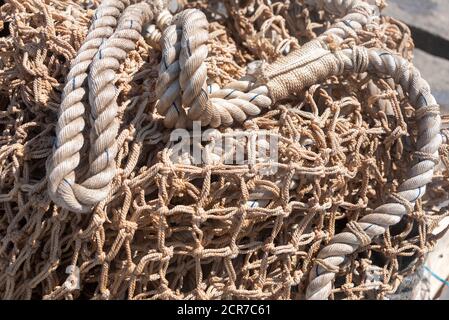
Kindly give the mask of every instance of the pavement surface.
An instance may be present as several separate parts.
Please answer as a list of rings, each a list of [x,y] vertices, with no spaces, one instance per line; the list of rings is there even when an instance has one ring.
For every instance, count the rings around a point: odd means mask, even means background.
[[[384,10],[384,14],[396,17],[400,19],[407,24],[419,27],[434,34],[441,36],[449,41],[449,34],[447,28],[449,20],[449,0],[387,0],[388,7]]]
[[[449,23],[449,0],[387,0],[388,6],[383,12],[384,15],[388,15],[399,19],[410,26],[416,46],[414,64],[420,71],[423,76],[429,83],[433,93],[445,113],[449,113],[449,31],[448,27]]]

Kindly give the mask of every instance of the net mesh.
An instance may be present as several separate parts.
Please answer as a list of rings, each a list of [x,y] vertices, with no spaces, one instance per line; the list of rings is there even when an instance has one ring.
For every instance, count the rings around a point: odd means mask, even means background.
[[[69,212],[52,203],[47,193],[46,160],[52,151],[57,111],[70,62],[82,44],[98,1],[45,0],[8,0],[0,8],[1,29],[0,37],[0,297],[7,299],[303,299],[310,269],[320,248],[352,221],[356,221],[386,200],[387,195],[396,192],[411,162],[417,134],[414,111],[400,87],[391,80],[362,74],[333,77],[302,92],[237,126],[223,131],[229,133],[248,128],[267,131],[279,138],[276,173],[261,175],[250,165],[196,165],[175,163],[171,158],[170,130],[164,128],[161,117],[155,110],[155,86],[159,69],[160,52],[141,39],[121,67],[117,82],[120,126],[116,164],[119,171],[114,179],[110,195],[88,214]],[[201,8],[210,22],[209,56],[207,60],[209,80],[221,85],[245,75],[247,65],[260,60],[271,61],[314,38],[328,28],[335,18],[324,11],[318,11],[300,1],[187,1],[185,8]],[[414,210],[382,236],[350,256],[337,272],[332,299],[383,299],[396,292],[404,277],[414,273],[441,235],[431,233],[447,215],[448,183],[449,145],[440,147],[442,162],[423,199],[416,202]],[[390,17],[382,17],[380,30],[362,30],[357,36],[365,47],[388,48],[411,61],[413,44],[408,27]]]

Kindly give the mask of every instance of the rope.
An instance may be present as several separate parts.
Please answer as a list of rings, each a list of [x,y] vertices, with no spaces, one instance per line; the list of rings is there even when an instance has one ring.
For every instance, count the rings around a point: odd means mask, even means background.
[[[317,258],[335,268],[343,263],[346,256],[355,252],[359,247],[368,245],[374,237],[384,234],[389,227],[398,223],[403,216],[412,212],[415,202],[424,195],[427,184],[431,182],[435,166],[438,162],[438,150],[442,142],[440,131],[441,121],[438,107],[426,81],[422,79],[419,72],[403,58],[378,49],[366,49],[362,47],[355,47],[351,49],[345,49],[329,57],[335,64],[342,63],[341,67],[330,68],[331,72],[328,76],[338,74],[334,71],[343,69],[348,72],[369,72],[392,77],[408,94],[409,101],[416,109],[416,116],[419,134],[416,146],[420,156],[416,159],[416,163],[410,168],[407,179],[399,185],[397,193],[391,195],[389,201],[373,210],[373,212],[364,216],[356,223],[348,224],[346,231],[338,234],[318,253]],[[317,264],[312,269],[306,295],[307,299],[325,299],[331,294],[332,284],[336,272]]]
[[[257,92],[239,91],[235,89],[234,96],[239,96],[239,101],[224,99],[219,100],[215,99],[209,100],[209,94],[206,90],[207,70],[204,60],[208,57],[206,43],[208,39],[207,30],[208,24],[205,15],[198,10],[188,8],[175,17],[176,23],[168,28],[163,36],[163,55],[157,88],[158,104],[158,112],[165,116],[164,124],[168,128],[181,128],[189,126],[186,118],[194,121],[200,120],[202,126],[210,126],[216,128],[222,126],[227,127],[245,121],[248,116],[253,116],[260,113],[255,114],[256,108],[267,108],[272,104],[272,100],[276,101],[281,98],[277,96],[277,92],[270,92],[262,85],[258,85]],[[273,78],[274,74],[281,74],[308,64],[328,53],[325,39],[332,37],[333,41],[338,44],[348,37],[354,35],[354,31],[362,28],[369,23],[374,21],[376,7],[359,0],[348,0],[336,2],[324,0],[313,3],[325,10],[343,17],[343,21],[335,24],[317,39],[310,42],[294,52],[294,58],[291,54],[264,69],[263,79]],[[242,107],[242,103],[248,105],[247,101],[252,104],[250,109]],[[289,94],[288,89],[281,97],[286,98]],[[295,64],[291,64],[291,60],[295,60]],[[182,107],[187,108],[186,113]]]
[[[170,24],[173,18],[172,14],[166,9],[163,9],[156,19],[155,24],[149,24],[144,27],[143,36],[147,43],[151,46],[156,49],[161,50],[161,43],[162,35],[161,31],[164,31]]]
[[[111,26],[116,25],[115,18],[129,5],[128,1],[106,0],[96,11],[90,32],[84,45],[80,48],[79,53],[73,64],[65,85],[56,132],[56,139],[55,148],[47,169],[49,180],[49,192],[53,200],[61,206],[77,212],[89,212],[92,206],[104,199],[109,194],[109,185],[115,175],[115,156],[117,152],[115,141],[118,130],[116,97],[118,93],[114,85],[116,72],[129,51],[134,50],[136,41],[139,37],[143,22],[152,18],[151,7],[144,3],[127,7],[119,20],[117,30],[111,35]],[[85,107],[82,101],[86,90],[82,87],[87,77],[86,71],[89,67],[89,100],[91,107],[91,150],[89,154],[89,177],[80,183],[76,183],[76,175],[75,171],[81,160],[80,152],[84,143],[82,132],[85,126],[84,117]]]
[[[370,23],[376,24],[377,16],[376,14],[377,8],[361,0],[345,0],[341,1],[321,0],[316,1],[310,1],[308,2],[336,15],[342,19],[334,24],[317,38],[308,42],[300,48],[292,52],[288,55],[280,58],[273,63],[263,67],[262,74],[261,83],[265,84],[270,78],[271,82],[276,77],[304,67],[309,66],[307,71],[310,76],[309,78],[304,77],[304,83],[287,85],[283,84],[285,77],[279,77],[280,83],[270,86],[272,87],[269,91],[269,96],[275,101],[285,99],[297,87],[304,88],[317,83],[315,75],[322,69],[315,70],[311,66],[315,66],[314,62],[318,61],[326,55],[329,54],[331,49],[339,46],[348,37],[354,37],[354,32],[361,29]],[[318,75],[321,79],[324,75]]]
[[[180,14],[173,18],[159,1],[132,1],[116,6],[99,42],[89,44],[93,54],[83,56],[80,48],[94,38],[91,5],[68,0],[9,0],[0,10],[2,20],[0,89],[2,132],[0,136],[0,200],[4,215],[0,215],[0,296],[4,299],[251,299],[325,299],[331,290],[334,299],[386,299],[408,280],[404,276],[414,273],[443,232],[433,232],[448,214],[448,150],[446,130],[438,139],[439,111],[427,85],[405,59],[410,59],[413,46],[407,26],[376,13],[375,8],[358,1],[309,1],[313,6],[304,5],[304,0],[250,2],[207,0],[190,0],[188,6],[198,8],[209,18],[208,29],[188,24],[205,16]],[[198,126],[187,116],[198,96],[191,94],[187,105],[181,85],[181,50],[207,46],[207,58],[193,61],[194,54],[187,52],[183,58],[186,71],[184,88],[196,89],[187,77],[196,75],[189,63],[207,66],[206,82],[197,82],[201,90],[205,86],[212,116],[199,115],[217,128],[199,136],[193,130],[171,130],[168,126],[187,128]],[[185,117],[157,114],[157,81],[164,45],[157,49],[159,35],[174,27],[170,64],[161,96],[174,83],[179,87],[173,92]],[[187,29],[208,32],[207,41],[185,46],[195,35]],[[174,154],[181,145],[176,134],[187,137],[189,150],[178,156]],[[69,81],[82,73],[82,81],[75,80],[75,91],[83,94],[74,96]],[[55,117],[59,115],[56,142],[52,146]],[[84,61],[86,67],[71,70],[72,63]],[[201,160],[197,161],[193,147],[201,151]],[[61,95],[60,88],[65,88],[71,97]],[[102,0],[102,9],[113,2]],[[440,157],[444,164],[434,167]],[[354,20],[341,20],[352,14]]]
[[[159,100],[157,106],[158,112],[165,116],[164,125],[168,128],[182,128],[190,126],[190,121],[200,121],[202,126],[210,126],[216,128],[222,126],[227,127],[236,122],[241,123],[246,120],[248,116],[253,116],[260,113],[260,108],[268,108],[271,104],[266,88],[252,88],[253,84],[246,81],[240,83],[236,81],[220,89],[215,85],[207,85],[207,68],[205,62],[208,54],[207,43],[209,37],[207,19],[201,11],[194,9],[188,9],[175,16],[173,24],[165,29],[162,40],[163,44],[162,58],[156,92]]]

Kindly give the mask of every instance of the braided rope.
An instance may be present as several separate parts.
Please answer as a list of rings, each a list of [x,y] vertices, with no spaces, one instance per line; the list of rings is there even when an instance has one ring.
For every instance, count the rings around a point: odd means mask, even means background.
[[[106,197],[109,191],[108,186],[115,174],[114,158],[116,153],[115,141],[119,125],[115,119],[117,112],[116,98],[118,94],[112,83],[115,79],[115,72],[119,65],[117,60],[123,60],[128,52],[134,49],[134,43],[138,38],[144,19],[148,19],[151,14],[151,7],[144,3],[126,8],[125,12],[120,19],[117,29],[112,36],[112,26],[117,25],[116,17],[129,5],[129,1],[105,0],[96,11],[91,31],[73,63],[64,90],[56,132],[56,144],[51,158],[47,166],[50,194],[55,203],[73,211],[86,212],[94,205]],[[81,101],[85,95],[85,90],[82,86],[87,77],[86,72],[90,65],[90,69],[88,80],[90,90],[89,101],[92,107],[91,132],[90,136],[92,148],[89,159],[90,163],[89,173],[91,177],[85,180],[80,184],[75,182],[76,178],[75,170],[80,162],[80,151],[84,143],[84,138],[82,134],[85,124],[83,117],[85,108]]]
[[[389,227],[398,223],[404,215],[411,212],[416,201],[424,195],[427,184],[431,181],[435,166],[438,162],[438,150],[443,140],[440,130],[441,120],[439,114],[439,107],[430,92],[429,86],[417,70],[403,58],[381,50],[358,47],[351,49],[345,49],[332,55],[333,62],[341,65],[331,70],[332,75],[341,74],[344,70],[358,73],[367,71],[373,73],[390,76],[407,92],[410,103],[416,107],[416,117],[418,125],[418,139],[416,145],[415,162],[408,173],[408,177],[398,188],[398,192],[390,196],[389,202],[378,207],[371,213],[363,217],[359,221],[348,224],[345,231],[336,235],[318,254],[316,262],[310,274],[310,282],[308,286],[306,295],[307,299],[327,299],[331,292],[333,280],[340,264],[344,262],[346,256],[355,252],[358,248],[369,244],[374,237],[384,234]]]

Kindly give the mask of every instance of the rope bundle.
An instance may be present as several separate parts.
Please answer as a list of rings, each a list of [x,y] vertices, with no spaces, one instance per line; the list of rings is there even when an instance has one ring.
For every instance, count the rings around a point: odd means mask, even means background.
[[[379,8],[359,0],[274,1],[254,0],[244,5],[234,1],[190,1],[182,11],[170,14],[164,2],[104,0],[93,11],[73,1],[10,0],[0,8],[0,18],[10,25],[6,36],[0,39],[0,102],[6,106],[0,114],[4,125],[0,142],[0,235],[0,294],[1,298],[90,299],[269,299],[386,298],[400,289],[403,278],[415,272],[442,233],[431,233],[449,213],[441,203],[447,196],[448,170],[440,163],[447,164],[447,132],[441,130],[440,110],[427,84],[410,62],[413,46],[407,26],[379,14]],[[180,148],[175,129],[188,129],[187,144],[202,151],[201,163],[196,163],[192,150],[176,155]],[[195,121],[210,131],[203,137],[194,136]],[[276,157],[259,155],[261,146],[276,152]],[[219,145],[224,139],[233,143],[229,150]]]
[[[114,159],[117,153],[116,138],[118,131],[117,111],[118,107],[116,101],[118,93],[114,85],[116,73],[127,54],[135,48],[135,42],[139,39],[143,24],[151,19],[153,14],[149,5],[143,2],[129,7],[129,1],[111,0],[103,2],[96,11],[89,34],[73,63],[63,94],[56,133],[55,151],[48,167],[50,193],[55,202],[74,211],[88,212],[92,205],[96,204],[105,198],[109,192],[110,184],[116,172]],[[76,177],[75,171],[81,160],[80,152],[84,143],[84,138],[82,134],[85,124],[83,117],[86,111],[82,100],[85,95],[83,84],[87,79],[89,88],[89,101],[91,108],[91,128],[88,178],[80,184],[75,181]]]
[[[157,108],[159,113],[165,116],[164,125],[169,128],[189,126],[188,121],[200,120],[203,127],[208,125],[212,127],[229,126],[236,122],[241,123],[250,115],[256,115],[260,113],[260,108],[266,108],[271,104],[271,100],[267,97],[267,92],[263,88],[251,90],[251,84],[234,82],[222,90],[207,85],[207,70],[205,62],[208,52],[206,43],[208,39],[208,23],[204,14],[197,10],[190,9],[181,12],[175,17],[172,25],[166,28],[163,37],[163,47],[161,68],[156,91],[159,99]]]

